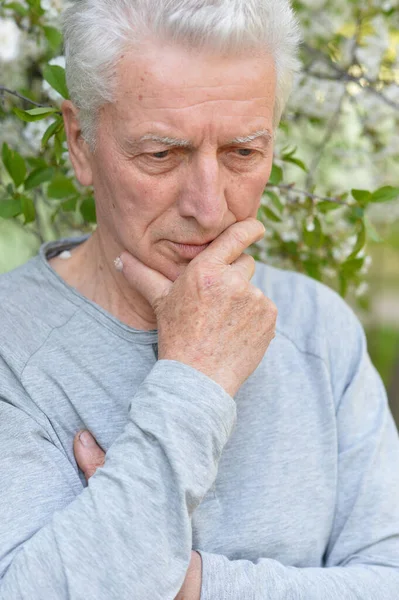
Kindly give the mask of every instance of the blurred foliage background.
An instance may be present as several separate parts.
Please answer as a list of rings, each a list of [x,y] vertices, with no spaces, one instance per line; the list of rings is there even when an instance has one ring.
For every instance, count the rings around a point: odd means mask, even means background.
[[[386,386],[395,418],[399,424],[399,40],[399,6],[392,0],[298,0],[293,3],[301,24],[303,35],[301,54],[303,69],[296,77],[294,88],[278,132],[273,173],[265,192],[259,216],[268,229],[264,241],[253,249],[255,257],[280,267],[304,272],[337,290],[357,312],[366,329],[370,354]],[[0,0],[0,253],[0,272],[10,270],[29,259],[44,241],[90,233],[95,226],[95,206],[92,189],[82,188],[74,178],[59,110],[60,104],[68,95],[59,17],[66,4],[65,0]]]

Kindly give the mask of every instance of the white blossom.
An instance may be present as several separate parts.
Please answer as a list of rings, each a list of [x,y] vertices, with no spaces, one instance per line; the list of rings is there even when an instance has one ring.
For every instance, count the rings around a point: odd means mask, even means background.
[[[18,57],[20,48],[20,42],[21,32],[13,19],[9,18],[4,19],[0,17],[0,62],[10,62],[14,60]]]
[[[299,235],[298,231],[294,230],[290,231],[284,231],[279,235],[281,235],[281,239],[286,243],[291,241],[298,242],[300,238]]]
[[[362,282],[358,287],[355,292],[355,295],[358,297],[363,296],[368,292],[369,288],[369,284],[366,282]]]
[[[37,153],[41,149],[41,141],[44,134],[46,130],[53,121],[53,119],[47,118],[42,120],[30,122],[26,125],[22,131],[22,137],[29,143],[30,149]]]
[[[63,9],[63,4],[62,0],[41,0],[41,4],[42,8],[46,11],[46,17],[50,19],[57,19]]]
[[[309,232],[313,232],[315,229],[315,224],[313,220],[309,221],[308,221],[306,225],[306,230]]]
[[[390,44],[389,32],[382,15],[378,15],[370,22],[374,30],[373,35],[367,36],[364,41],[364,45],[358,48],[356,54],[358,59],[367,70],[367,75],[373,79],[377,78],[379,72],[382,59]]]

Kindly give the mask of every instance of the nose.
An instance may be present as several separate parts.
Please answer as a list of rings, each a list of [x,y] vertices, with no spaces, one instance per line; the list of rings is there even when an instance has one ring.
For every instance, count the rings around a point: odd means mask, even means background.
[[[225,220],[225,217],[228,210],[225,194],[225,183],[222,179],[221,168],[216,154],[204,153],[192,159],[184,174],[184,180],[179,199],[179,214],[183,217],[194,217],[203,230],[218,230]]]

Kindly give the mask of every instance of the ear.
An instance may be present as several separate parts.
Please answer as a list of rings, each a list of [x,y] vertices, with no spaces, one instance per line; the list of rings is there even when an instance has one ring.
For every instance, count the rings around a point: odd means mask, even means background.
[[[65,100],[61,106],[64,122],[70,159],[75,171],[76,176],[81,185],[86,186],[92,185],[93,181],[91,162],[91,153],[87,143],[83,138],[78,115],[78,110],[71,101]]]

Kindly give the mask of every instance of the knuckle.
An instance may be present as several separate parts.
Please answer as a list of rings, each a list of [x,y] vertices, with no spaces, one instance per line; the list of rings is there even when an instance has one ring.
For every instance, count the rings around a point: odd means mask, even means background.
[[[253,294],[256,300],[264,300],[265,298],[265,297],[261,289],[255,286],[253,286]]]
[[[241,295],[243,291],[247,291],[248,283],[245,279],[240,272],[232,270],[229,275],[229,279],[228,280],[230,285],[238,295]]]
[[[189,285],[193,285],[200,288],[206,289],[214,285],[218,280],[218,275],[213,266],[206,262],[197,262],[196,264],[190,265],[190,270],[187,274]]]
[[[217,279],[217,277],[213,274],[208,271],[208,270],[203,269],[198,271],[198,280],[201,288],[206,290],[207,289],[211,287],[216,283]]]
[[[276,319],[278,315],[278,309],[276,305],[269,299],[268,304],[268,310]]]

